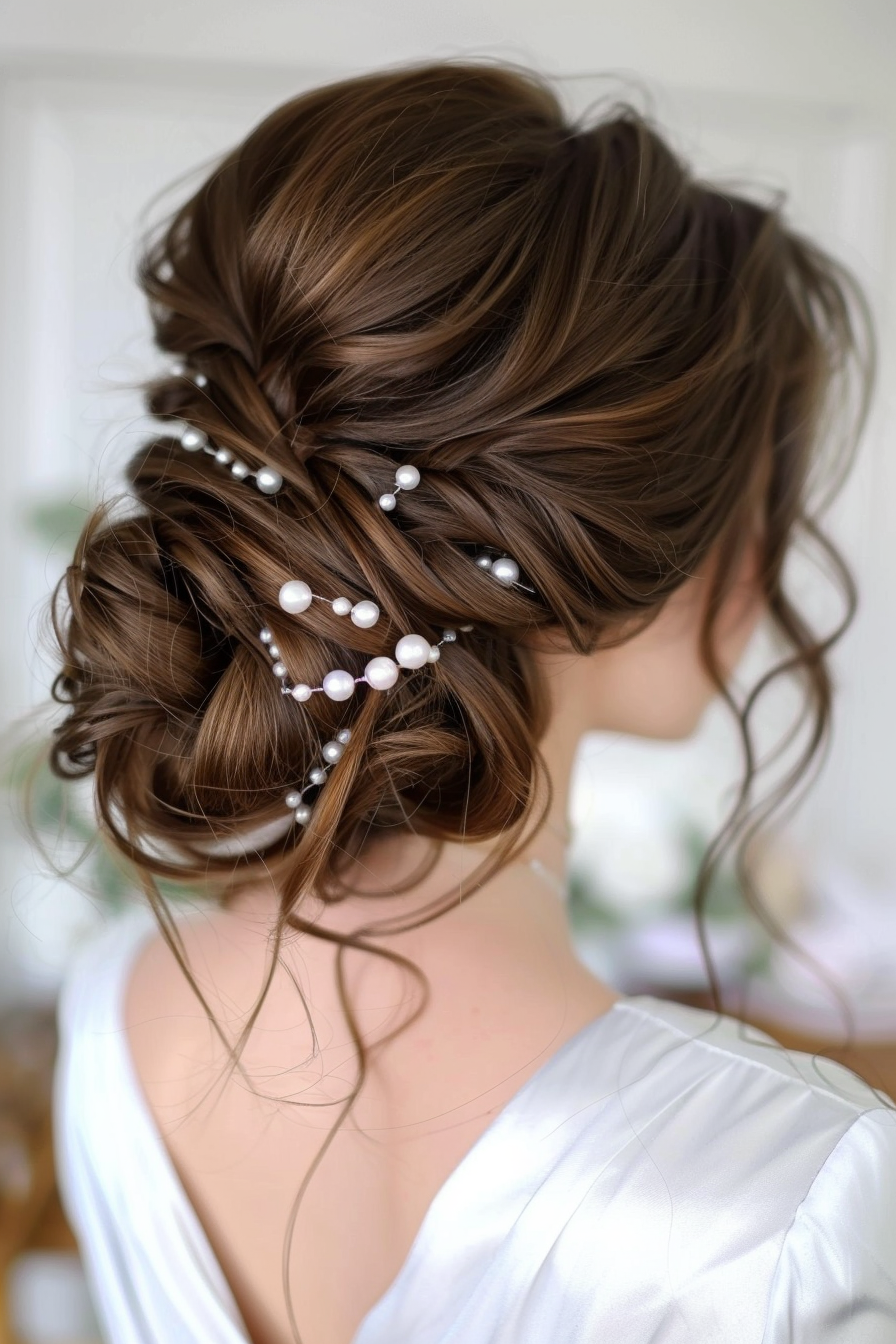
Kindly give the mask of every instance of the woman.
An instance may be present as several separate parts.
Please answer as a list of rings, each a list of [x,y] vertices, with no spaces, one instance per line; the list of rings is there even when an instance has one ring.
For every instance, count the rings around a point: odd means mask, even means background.
[[[62,588],[58,698],[68,706],[52,751],[59,774],[93,774],[102,828],[141,875],[154,912],[113,925],[72,968],[61,1004],[57,1108],[59,1176],[110,1340],[342,1344],[520,1344],[882,1341],[896,1339],[896,1128],[891,1104],[844,1068],[789,1052],[730,1017],[614,992],[576,959],[559,899],[569,773],[581,734],[598,728],[672,739],[690,734],[765,615],[803,680],[816,727],[805,765],[826,732],[830,691],[823,653],[781,587],[791,540],[809,530],[805,491],[830,388],[859,352],[849,276],[771,210],[698,183],[639,114],[617,106],[589,125],[571,125],[543,80],[503,65],[446,62],[369,75],[308,92],[271,113],[218,167],[143,252],[139,271],[160,349],[181,362],[147,387],[147,407],[165,423],[128,469],[136,503],[90,519]],[[173,878],[214,899],[171,914],[155,884]]]

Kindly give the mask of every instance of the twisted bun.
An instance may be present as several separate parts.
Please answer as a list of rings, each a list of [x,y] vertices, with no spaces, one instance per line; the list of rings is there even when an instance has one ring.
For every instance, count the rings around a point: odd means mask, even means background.
[[[346,80],[302,95],[274,111],[235,148],[143,251],[138,268],[160,350],[186,358],[201,379],[171,374],[146,385],[146,407],[164,424],[128,469],[136,506],[126,513],[100,509],[87,526],[60,592],[56,622],[63,660],[55,694],[69,707],[52,752],[60,774],[95,773],[100,815],[109,834],[146,871],[184,878],[250,876],[260,863],[286,880],[285,890],[337,894],[340,865],[385,828],[408,827],[435,838],[518,836],[543,799],[538,750],[550,704],[525,641],[537,629],[552,628],[580,654],[636,616],[648,618],[714,548],[723,558],[715,581],[724,589],[756,502],[757,480],[768,481],[764,581],[772,617],[808,668],[818,713],[827,712],[824,664],[781,589],[782,558],[800,521],[818,417],[832,373],[853,348],[848,279],[829,258],[787,230],[778,212],[698,184],[653,128],[630,107],[615,108],[594,125],[570,126],[550,88],[528,72],[450,62]],[[314,826],[222,858],[207,842],[283,819],[283,794],[312,769],[321,742],[346,722],[346,709],[318,695],[301,707],[280,694],[257,634],[261,623],[271,626],[288,665],[310,682],[334,666],[359,671],[403,630],[435,637],[444,624],[474,625],[437,663],[350,703],[351,742],[315,807]],[[375,598],[386,619],[364,631],[318,606],[295,621],[277,609],[279,586],[300,574],[316,592]],[[256,470],[267,463],[283,476],[283,489],[267,498],[180,446],[172,422],[185,421]],[[514,556],[533,591],[499,586],[471,562],[484,545]],[[419,466],[423,481],[388,517],[375,504],[403,461]]]

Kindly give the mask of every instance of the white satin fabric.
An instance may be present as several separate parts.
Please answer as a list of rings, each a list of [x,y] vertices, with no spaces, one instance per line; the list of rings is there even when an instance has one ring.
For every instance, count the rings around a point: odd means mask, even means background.
[[[624,999],[561,1046],[506,1105],[440,1189],[396,1280],[362,1322],[353,1344],[850,1344],[896,1344],[896,1110],[852,1072],[825,1059],[785,1050],[769,1037],[728,1018],[642,995]],[[80,1244],[108,1344],[248,1344],[234,1299],[146,1106],[126,1046],[121,1001],[130,960],[155,923],[140,910],[111,924],[79,954],[67,977],[59,1007],[61,1042],[55,1085],[57,1166],[64,1203]]]

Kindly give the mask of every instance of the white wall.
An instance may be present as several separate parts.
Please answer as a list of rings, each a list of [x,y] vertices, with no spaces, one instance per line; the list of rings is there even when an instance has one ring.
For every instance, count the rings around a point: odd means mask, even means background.
[[[877,407],[855,475],[834,513],[833,524],[859,576],[863,612],[836,660],[842,693],[835,748],[825,775],[799,821],[805,842],[896,888],[896,837],[890,780],[896,737],[890,670],[896,663],[891,594],[896,590],[896,472],[894,183],[896,7],[888,0],[722,3],[718,0],[635,0],[622,4],[494,0],[490,3],[349,3],[345,0],[247,4],[226,0],[161,0],[151,7],[133,0],[6,0],[0,25],[0,357],[0,539],[6,635],[0,643],[0,715],[9,720],[43,695],[48,672],[34,651],[34,612],[65,557],[33,546],[21,526],[23,511],[33,500],[62,491],[82,500],[130,449],[140,431],[138,399],[112,384],[145,376],[152,362],[140,298],[128,275],[136,217],[152,193],[238,139],[268,109],[302,87],[355,70],[427,56],[492,55],[531,63],[561,78],[571,105],[581,105],[600,87],[599,74],[640,82],[681,145],[703,169],[788,188],[795,220],[834,248],[859,271],[871,294],[881,334],[882,362]],[[35,889],[29,861],[7,833],[0,886],[17,910],[26,910]],[[722,778],[731,764],[723,728],[712,720],[699,747]],[[34,928],[60,916],[46,892]]]

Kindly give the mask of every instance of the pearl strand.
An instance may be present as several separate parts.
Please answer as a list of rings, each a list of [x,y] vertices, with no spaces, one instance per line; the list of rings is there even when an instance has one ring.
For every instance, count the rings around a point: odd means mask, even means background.
[[[416,467],[410,464],[404,464],[396,469],[395,476],[395,482],[392,491],[386,492],[379,496],[378,505],[384,512],[390,512],[395,509],[397,500],[397,493],[402,490],[409,491],[415,489],[420,483],[420,472]]]
[[[368,599],[364,599],[354,604],[347,597],[338,597],[332,601],[312,592],[308,584],[301,580],[294,579],[283,583],[278,594],[278,602],[282,609],[290,614],[300,614],[307,610],[313,600],[326,602],[336,614],[342,616],[349,615],[353,623],[360,628],[371,628],[379,621],[380,609],[376,603]]]
[[[348,700],[354,693],[356,685],[365,684],[378,691],[386,691],[396,684],[400,669],[415,670],[439,660],[442,644],[456,642],[457,632],[452,629],[443,629],[442,638],[435,644],[431,644],[424,636],[412,633],[402,636],[396,643],[393,657],[378,655],[367,662],[362,676],[356,677],[344,669],[333,669],[325,675],[321,685],[313,687],[303,682],[291,683],[278,646],[274,642],[273,631],[265,626],[259,633],[259,639],[272,659],[271,672],[280,680],[282,693],[290,695],[299,702],[307,702],[314,693],[322,692],[336,702]],[[465,632],[474,628],[468,625],[459,628]]]
[[[181,447],[190,452],[200,451],[214,458],[218,465],[229,468],[231,475],[242,482],[253,479],[259,492],[266,495],[274,495],[283,485],[283,476],[267,463],[255,470],[235,456],[231,450],[222,447],[214,448],[204,431],[189,425],[182,432],[180,438]],[[192,371],[184,360],[176,360],[172,366],[172,372],[175,376],[188,377],[197,387],[204,388],[208,383],[207,376],[199,372]]]
[[[347,727],[339,731],[332,740],[325,742],[321,748],[321,755],[325,764],[312,768],[308,778],[308,783],[288,791],[284,800],[286,805],[293,813],[295,821],[301,825],[307,825],[311,818],[312,812],[311,806],[304,802],[304,795],[310,788],[322,786],[326,781],[329,769],[341,758],[345,747],[351,739],[351,732]]]
[[[230,474],[238,480],[244,481],[254,478],[258,490],[264,495],[274,495],[283,485],[283,476],[272,467],[266,464],[254,470],[246,463],[236,457],[230,449],[212,446],[205,432],[193,426],[188,426],[180,435],[180,446],[189,452],[201,451],[210,456],[222,467],[229,467]]]

